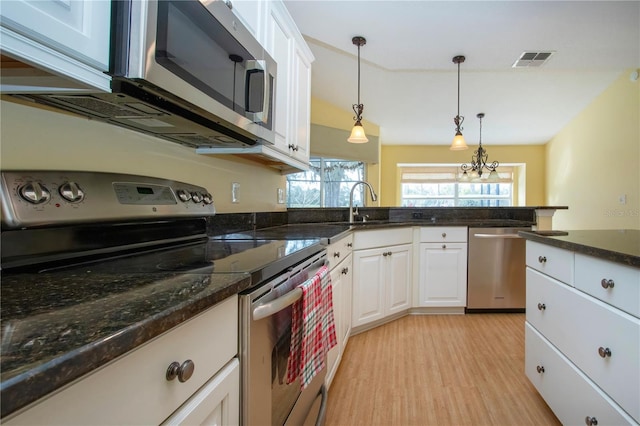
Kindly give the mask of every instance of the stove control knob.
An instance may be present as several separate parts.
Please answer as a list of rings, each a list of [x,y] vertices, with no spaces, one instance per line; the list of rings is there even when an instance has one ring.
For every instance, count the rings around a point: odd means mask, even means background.
[[[183,189],[180,189],[176,191],[176,195],[177,194],[179,199],[183,202],[188,202],[192,197],[191,193]]]
[[[193,202],[197,204],[198,203],[202,202],[203,198],[203,195],[199,192],[196,191],[191,193],[192,199]]]
[[[29,182],[19,188],[19,193],[22,198],[28,202],[32,204],[41,204],[46,202],[50,200],[51,195],[48,189],[44,186],[37,182]]]
[[[213,199],[211,194],[209,193],[204,193],[203,196],[203,202],[208,205],[213,203]]]
[[[85,195],[83,191],[76,182],[71,181],[67,182],[60,186],[59,192],[62,198],[69,202],[74,203],[80,202],[84,199],[84,195]]]

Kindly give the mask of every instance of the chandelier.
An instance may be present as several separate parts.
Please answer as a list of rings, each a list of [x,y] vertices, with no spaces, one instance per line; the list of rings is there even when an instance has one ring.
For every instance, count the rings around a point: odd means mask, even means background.
[[[480,121],[480,129],[479,146],[477,150],[475,151],[470,164],[462,164],[461,168],[463,172],[460,181],[467,181],[481,179],[483,174],[483,170],[485,169],[490,172],[487,179],[489,181],[497,181],[499,178],[498,174],[496,170],[499,165],[499,162],[495,161],[487,165],[488,155],[482,145],[482,141],[481,137],[482,133],[482,120],[485,115],[484,113],[478,113],[477,116]]]
[[[364,106],[360,101],[360,47],[366,44],[366,38],[359,36],[352,37],[352,43],[358,47],[358,99],[357,104],[353,104],[353,109],[356,116],[354,117],[355,123],[351,133],[347,141],[351,143],[365,143],[369,141],[366,135],[361,122],[362,118],[362,114]]]

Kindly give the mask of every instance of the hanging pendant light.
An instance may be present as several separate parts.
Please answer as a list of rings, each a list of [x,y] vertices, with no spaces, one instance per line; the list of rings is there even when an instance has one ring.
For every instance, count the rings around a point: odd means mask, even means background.
[[[360,36],[352,37],[352,43],[358,47],[358,103],[352,106],[356,116],[354,117],[355,123],[351,132],[351,136],[346,140],[351,143],[365,143],[369,141],[366,135],[361,122],[364,105],[360,101],[360,47],[366,44],[366,39]]]
[[[492,181],[494,182],[499,180],[499,176],[496,170],[499,165],[499,162],[495,161],[487,165],[488,155],[482,145],[482,141],[481,137],[482,131],[482,120],[486,114],[478,112],[477,116],[480,121],[480,129],[479,146],[472,157],[471,164],[462,164],[461,168],[463,172],[460,181],[467,181],[481,179],[483,174],[483,169],[490,171],[487,181]]]
[[[456,133],[449,150],[464,150],[469,149],[467,145],[462,134],[462,124],[464,120],[464,116],[460,116],[460,64],[465,61],[465,56],[455,56],[452,62],[458,65],[458,106],[457,115],[454,119],[454,123],[456,126]]]

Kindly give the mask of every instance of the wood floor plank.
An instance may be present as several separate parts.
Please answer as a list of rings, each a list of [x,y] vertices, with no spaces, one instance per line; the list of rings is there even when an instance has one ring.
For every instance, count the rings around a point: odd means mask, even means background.
[[[559,425],[560,423],[524,374],[524,314],[499,314],[442,315],[411,315],[351,337],[339,368],[329,391],[326,426],[384,425]]]

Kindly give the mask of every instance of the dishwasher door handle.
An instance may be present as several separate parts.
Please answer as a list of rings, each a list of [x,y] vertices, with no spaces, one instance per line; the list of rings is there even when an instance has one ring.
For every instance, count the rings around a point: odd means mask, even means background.
[[[298,301],[302,296],[302,289],[296,288],[272,301],[258,304],[252,311],[252,317],[254,321],[266,318],[279,312]]]
[[[481,233],[477,233],[472,235],[477,238],[494,239],[521,239],[522,237],[517,234],[492,234]]]

